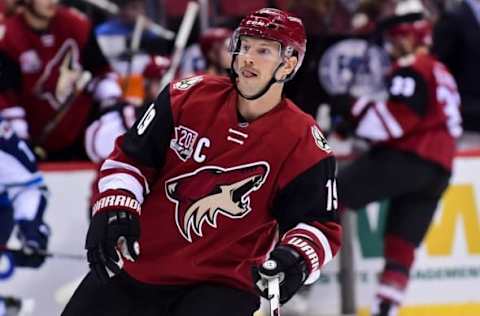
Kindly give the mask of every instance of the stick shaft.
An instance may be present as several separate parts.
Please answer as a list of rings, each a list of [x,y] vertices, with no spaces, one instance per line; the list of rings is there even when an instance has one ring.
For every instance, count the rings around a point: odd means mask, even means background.
[[[118,14],[119,10],[118,6],[114,3],[109,1],[103,0],[83,0],[86,2],[103,10],[112,15],[114,15]]]
[[[198,13],[199,7],[198,3],[192,1],[189,2],[183,19],[178,32],[177,35],[174,46],[175,48],[171,60],[171,65],[169,69],[163,77],[160,86],[160,91],[162,91],[174,77],[178,67],[180,64],[184,49],[191,32],[196,17]]]
[[[174,39],[175,33],[158,24],[154,22],[142,15],[146,22],[146,28],[150,30],[153,33],[168,40]],[[115,3],[105,0],[82,0],[106,12],[111,15],[117,15],[119,12],[119,7]]]
[[[145,26],[145,17],[142,15],[138,15],[140,16],[137,16],[135,25],[130,45],[130,49],[131,53],[136,52],[139,50],[141,41],[142,34],[144,30]]]
[[[280,316],[280,294],[279,277],[273,277],[275,278],[268,279],[268,293],[270,305],[270,316]]]
[[[38,255],[52,258],[65,259],[84,261],[87,258],[83,255],[73,254],[57,252],[49,252],[42,250],[38,250],[37,253]],[[17,253],[23,253],[23,249],[11,248],[5,245],[0,245],[0,253],[2,252]]]

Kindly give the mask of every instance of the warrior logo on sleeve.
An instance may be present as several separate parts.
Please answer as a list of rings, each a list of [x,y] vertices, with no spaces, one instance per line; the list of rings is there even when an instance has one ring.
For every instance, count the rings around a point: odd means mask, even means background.
[[[216,166],[210,166],[202,167],[191,173],[185,174],[166,181],[165,188],[168,199],[176,204],[176,224],[182,236],[192,243],[192,230],[195,235],[202,237],[202,226],[205,222],[217,229],[217,215],[221,214],[233,219],[243,218],[251,211],[250,200],[250,194],[260,189],[265,182],[270,168],[267,162],[263,161],[229,168],[223,168]]]

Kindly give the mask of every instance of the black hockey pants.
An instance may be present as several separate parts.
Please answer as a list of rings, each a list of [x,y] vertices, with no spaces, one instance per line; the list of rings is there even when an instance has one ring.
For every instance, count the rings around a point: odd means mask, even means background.
[[[238,289],[211,283],[204,283],[193,286],[161,286],[144,284],[134,280],[123,272],[111,279],[107,285],[100,285],[94,275],[90,272],[83,280],[64,310],[62,316],[162,316],[251,316],[260,307],[260,299],[255,295]]]

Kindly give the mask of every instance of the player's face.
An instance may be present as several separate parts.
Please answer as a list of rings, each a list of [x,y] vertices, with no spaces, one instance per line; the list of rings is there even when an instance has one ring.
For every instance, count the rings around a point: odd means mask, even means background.
[[[415,44],[415,40],[414,35],[410,34],[388,35],[387,33],[386,40],[386,48],[388,52],[391,56],[395,58],[399,58],[405,56],[414,52],[416,47]]]
[[[5,15],[9,16],[15,14],[19,8],[18,2],[20,1],[16,0],[5,0],[3,1],[5,8]]]
[[[270,81],[275,70],[280,64],[282,60],[281,55],[281,44],[275,41],[260,39],[249,37],[242,37],[239,52],[234,64],[235,71],[238,75],[237,84],[241,92],[246,95],[254,95],[262,90],[268,83]]]
[[[148,103],[153,102],[158,95],[159,95],[161,86],[161,79],[145,79],[144,90],[144,100]]]
[[[231,64],[231,55],[228,50],[230,39],[228,38],[229,39],[225,39],[222,43],[218,43],[218,48],[219,56],[220,66],[225,69],[230,68]]]
[[[58,0],[31,0],[32,9],[34,10],[37,15],[46,19],[51,19],[55,15],[57,8],[58,4]]]
[[[218,41],[213,44],[211,49],[208,54],[207,58],[209,63],[215,65],[221,69],[226,69],[230,68],[231,64],[231,59],[232,57],[228,49],[229,45],[229,38],[222,41]]]

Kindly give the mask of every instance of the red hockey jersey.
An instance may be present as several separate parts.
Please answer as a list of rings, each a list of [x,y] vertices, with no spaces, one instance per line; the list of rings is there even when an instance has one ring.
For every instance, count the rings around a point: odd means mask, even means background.
[[[366,97],[358,99],[352,108],[352,114],[359,119],[355,134],[377,142],[376,144],[414,153],[422,158],[436,163],[450,171],[455,150],[455,138],[459,137],[462,132],[460,112],[459,113],[460,99],[455,81],[445,66],[428,54],[416,54],[400,60],[393,68],[388,78],[388,99],[384,102],[373,102]]]
[[[305,257],[310,271],[309,282],[318,277],[320,268],[336,254],[340,246],[341,228],[338,222],[335,171],[335,160],[329,147],[313,119],[297,108],[291,101],[284,99],[273,109],[250,123],[240,119],[236,106],[238,95],[228,78],[204,76],[198,76],[176,82],[164,90],[129,131],[118,139],[114,151],[101,167],[99,186],[101,192],[111,189],[123,189],[132,192],[143,204],[140,218],[141,222],[140,256],[135,263],[125,262],[125,269],[134,278],[147,283],[160,284],[191,284],[199,282],[216,282],[253,292],[251,267],[262,262],[278,240],[295,248]]]
[[[43,32],[36,32],[27,25],[22,15],[17,15],[9,19],[2,25],[3,31],[0,41],[0,58],[3,65],[0,77],[0,109],[18,105],[25,109],[30,135],[34,142],[39,142],[46,126],[63,109],[68,109],[62,117],[61,121],[41,144],[48,150],[60,150],[74,142],[83,131],[92,105],[92,98],[84,92],[85,80],[91,73],[86,72],[87,68],[92,72],[92,68],[84,65],[99,63],[99,56],[85,56],[92,53],[86,51],[90,39],[91,25],[85,16],[75,10],[59,7],[47,30]],[[107,71],[102,66],[95,69],[98,73]]]

